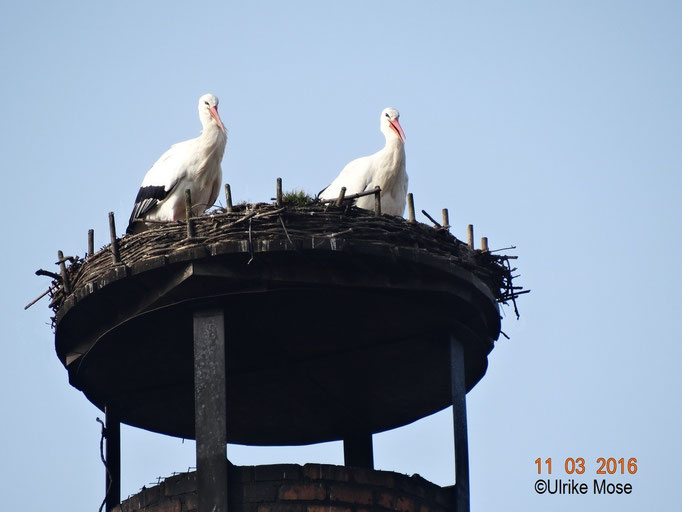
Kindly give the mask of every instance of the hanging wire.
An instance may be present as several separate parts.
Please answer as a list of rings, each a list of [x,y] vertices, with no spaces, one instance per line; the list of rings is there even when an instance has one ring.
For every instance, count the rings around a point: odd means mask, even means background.
[[[111,489],[112,483],[112,479],[111,474],[106,461],[104,454],[104,440],[106,436],[106,428],[104,422],[97,416],[96,421],[101,424],[100,454],[100,457],[106,471],[108,484],[106,491],[105,496],[97,512],[102,512],[103,508],[104,508]]]

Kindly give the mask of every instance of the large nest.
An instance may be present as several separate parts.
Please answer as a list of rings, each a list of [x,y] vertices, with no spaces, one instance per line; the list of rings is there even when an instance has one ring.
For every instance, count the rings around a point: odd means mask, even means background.
[[[45,275],[51,275],[54,279],[48,292],[51,298],[50,306],[56,314],[67,297],[99,279],[113,268],[122,265],[129,266],[149,258],[172,255],[176,251],[198,246],[208,247],[218,243],[242,241],[251,250],[253,244],[262,240],[275,240],[297,246],[303,239],[322,238],[369,242],[398,247],[416,248],[447,257],[454,263],[471,272],[484,282],[498,302],[506,304],[511,302],[517,315],[515,299],[520,293],[520,287],[513,286],[512,268],[508,261],[514,257],[473,249],[452,235],[447,228],[430,226],[387,215],[375,216],[373,212],[350,206],[339,207],[314,204],[307,206],[284,205],[262,204],[234,206],[232,213],[219,209],[192,219],[194,237],[188,237],[186,222],[156,223],[149,230],[138,234],[125,236],[117,240],[120,261],[115,263],[111,244],[86,258],[66,257],[63,262],[71,264],[61,271],[67,275],[70,293],[66,293],[62,276],[45,271],[37,271]]]

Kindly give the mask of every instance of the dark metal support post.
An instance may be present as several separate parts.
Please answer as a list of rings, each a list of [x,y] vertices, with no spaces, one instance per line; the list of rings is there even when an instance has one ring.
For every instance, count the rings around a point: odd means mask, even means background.
[[[368,468],[373,469],[373,445],[371,432],[366,432],[359,434],[354,434],[343,439],[344,455],[344,466]]]
[[[106,512],[112,511],[120,502],[120,468],[121,464],[120,457],[120,420],[116,409],[108,405],[105,408],[105,437],[106,443],[105,447],[106,473],[105,489],[106,495],[106,504],[105,508]]]
[[[455,512],[469,512],[469,474],[466,405],[465,371],[463,347],[455,335],[450,336],[450,357],[451,393],[453,408],[454,442],[455,452]]]
[[[198,512],[227,512],[227,460],[225,451],[227,442],[226,425],[226,392],[225,337],[224,314],[221,309],[208,309],[194,312],[193,320],[194,338],[195,429],[198,506]]]

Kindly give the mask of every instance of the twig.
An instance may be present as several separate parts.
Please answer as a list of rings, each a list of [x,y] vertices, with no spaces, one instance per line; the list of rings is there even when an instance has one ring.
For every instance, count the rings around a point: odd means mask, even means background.
[[[75,257],[71,256],[63,256],[63,255],[60,257],[58,257],[58,261],[55,262],[55,264],[59,264],[67,262],[72,263],[74,263],[76,259]]]
[[[134,219],[133,222],[135,224],[165,224],[169,225],[174,224],[178,225],[181,224],[181,221],[167,221],[163,220],[143,219]]]
[[[61,282],[62,278],[62,276],[58,274],[48,271],[41,269],[39,269],[35,271],[35,275],[40,276],[47,276],[52,278]]]
[[[286,210],[286,206],[275,210],[263,212],[264,213],[256,213],[256,210],[253,210],[246,214],[242,217],[231,223],[224,226],[226,229],[236,224],[243,222],[252,218],[262,218],[276,215]],[[216,214],[209,216],[212,218],[229,218],[234,217],[234,213],[230,214],[226,213],[222,213],[220,214]],[[205,218],[205,216],[201,216],[199,217],[194,217],[193,219]]]
[[[490,253],[501,252],[500,251],[516,249],[517,247],[515,246],[511,246],[509,247],[498,249],[494,249],[496,250],[489,251]]]
[[[347,201],[355,199],[366,196],[375,194],[375,190],[370,190],[372,191],[367,191],[359,193],[349,195],[344,197],[344,201]],[[320,200],[321,205],[322,204],[331,203],[337,202],[337,198],[333,198],[335,199],[326,199]]]
[[[254,259],[254,254],[252,242],[252,220],[253,219],[249,218],[248,239],[248,246],[250,257],[249,262],[248,260],[247,265],[251,263]]]
[[[435,226],[435,227],[439,228],[443,227],[439,223],[424,210],[421,210],[422,214],[426,216]]]
[[[290,236],[284,223],[283,219],[281,215],[279,215],[279,219],[286,236],[288,240],[292,247],[292,248],[296,249],[296,247]]]
[[[512,294],[511,298],[514,308],[515,313],[518,321],[520,317],[520,316],[517,305],[515,299],[520,293],[516,293],[515,295],[512,288]],[[505,263],[509,272],[509,274],[507,275],[511,275],[511,266],[508,260],[505,260]]]
[[[343,203],[346,190],[346,187],[342,187],[339,194],[338,198],[335,204],[338,207],[340,207]]]
[[[318,236],[322,236],[330,238],[333,238],[342,235],[351,233],[354,231],[352,227],[347,229],[339,232],[321,235],[315,235]]]
[[[36,303],[41,299],[47,295],[52,291],[53,291],[53,288],[48,288],[48,289],[36,298],[29,303],[24,307],[24,310],[26,310]]]

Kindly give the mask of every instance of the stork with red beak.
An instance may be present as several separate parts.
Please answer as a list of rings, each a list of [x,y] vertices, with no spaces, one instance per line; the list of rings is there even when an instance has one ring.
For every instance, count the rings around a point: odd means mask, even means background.
[[[399,113],[396,109],[388,107],[382,111],[380,117],[380,129],[386,139],[385,147],[373,155],[358,158],[348,163],[334,181],[317,195],[321,199],[334,199],[338,197],[342,187],[346,187],[346,195],[354,194],[372,190],[377,186],[381,187],[382,213],[398,216],[402,216],[405,208],[408,180],[406,170],[404,144],[405,140],[405,135],[399,122]],[[356,203],[358,207],[371,210],[374,208],[374,197],[370,195],[358,198]]]
[[[217,111],[219,100],[212,94],[205,94],[199,99],[198,106],[199,117],[203,127],[199,137],[175,144],[162,155],[145,175],[138,193],[126,233],[136,233],[150,228],[144,220],[161,221],[173,221],[185,218],[186,212],[184,194],[186,189],[190,189],[192,202],[192,215],[199,215],[216,202],[222,180],[221,163],[227,140],[226,130]]]

